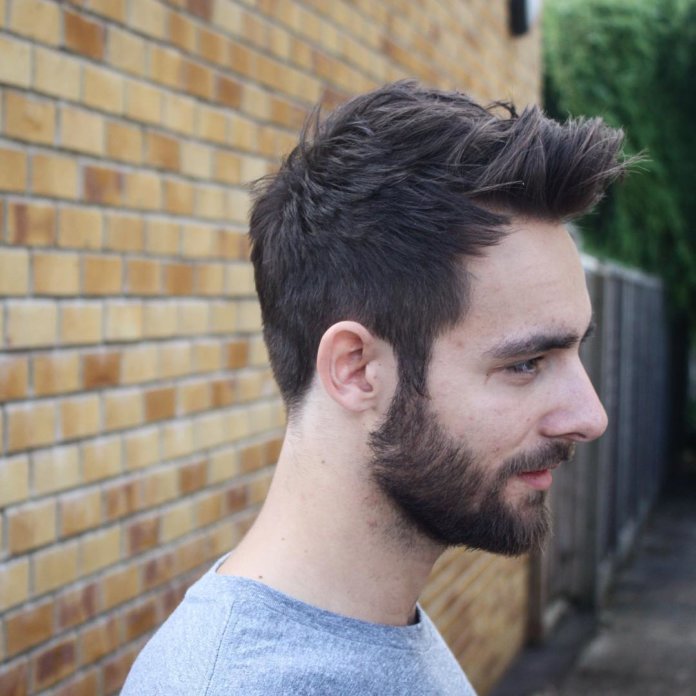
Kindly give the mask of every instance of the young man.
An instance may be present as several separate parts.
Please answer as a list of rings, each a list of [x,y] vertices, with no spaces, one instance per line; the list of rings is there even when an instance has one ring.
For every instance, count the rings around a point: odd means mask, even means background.
[[[518,115],[509,107],[482,108],[467,97],[401,81],[352,100],[305,136],[277,173],[258,189],[251,219],[252,255],[271,363],[288,410],[287,433],[267,501],[246,538],[199,581],[138,657],[123,694],[302,695],[474,694],[466,678],[417,601],[435,560],[450,544],[518,555],[543,542],[550,525],[545,500],[554,469],[570,457],[575,443],[596,439],[606,428],[606,415],[579,359],[579,346],[591,329],[591,309],[580,259],[563,222],[589,210],[623,168],[617,157],[623,135],[595,120],[558,125],[533,107]]]

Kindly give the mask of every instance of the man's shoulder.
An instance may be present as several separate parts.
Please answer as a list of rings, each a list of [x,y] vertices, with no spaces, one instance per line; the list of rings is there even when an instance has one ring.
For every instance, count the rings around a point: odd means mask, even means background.
[[[377,694],[384,696],[408,693],[415,679],[422,687],[420,694],[474,694],[456,662],[424,613],[419,625],[402,629],[371,624],[336,615],[297,601],[261,584],[247,579],[216,576],[212,570],[188,591],[183,601],[148,643],[136,660],[123,692],[123,696],[158,694],[194,696],[198,694],[209,696],[288,694],[336,694],[342,696]]]

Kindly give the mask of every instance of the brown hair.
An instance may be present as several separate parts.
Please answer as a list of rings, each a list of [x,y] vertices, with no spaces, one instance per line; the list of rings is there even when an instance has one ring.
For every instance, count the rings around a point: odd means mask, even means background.
[[[600,119],[572,120],[559,125],[534,105],[518,115],[512,105],[500,103],[484,108],[462,93],[428,89],[413,81],[398,81],[351,100],[320,122],[318,114],[304,130],[299,144],[286,159],[277,174],[257,184],[250,228],[256,283],[271,362],[282,393],[290,409],[301,400],[313,377],[318,343],[328,327],[339,320],[354,319],[392,345],[398,358],[401,384],[424,394],[426,370],[433,338],[460,319],[466,308],[468,282],[460,260],[479,254],[504,237],[509,216],[519,215],[548,220],[567,220],[588,211],[625,167],[619,155],[624,133],[606,126]]]

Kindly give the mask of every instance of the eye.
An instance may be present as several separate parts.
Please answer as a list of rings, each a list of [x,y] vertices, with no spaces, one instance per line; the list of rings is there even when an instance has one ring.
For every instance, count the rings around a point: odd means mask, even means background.
[[[538,372],[540,363],[544,358],[540,356],[510,365],[505,368],[506,371],[515,375],[533,375]]]

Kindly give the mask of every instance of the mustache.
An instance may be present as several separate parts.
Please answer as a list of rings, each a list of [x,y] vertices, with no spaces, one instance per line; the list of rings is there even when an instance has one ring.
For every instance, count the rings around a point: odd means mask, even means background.
[[[512,457],[505,462],[501,471],[501,476],[507,477],[519,474],[547,469],[568,461],[575,455],[575,443],[563,441],[553,441],[531,452],[524,452]]]

